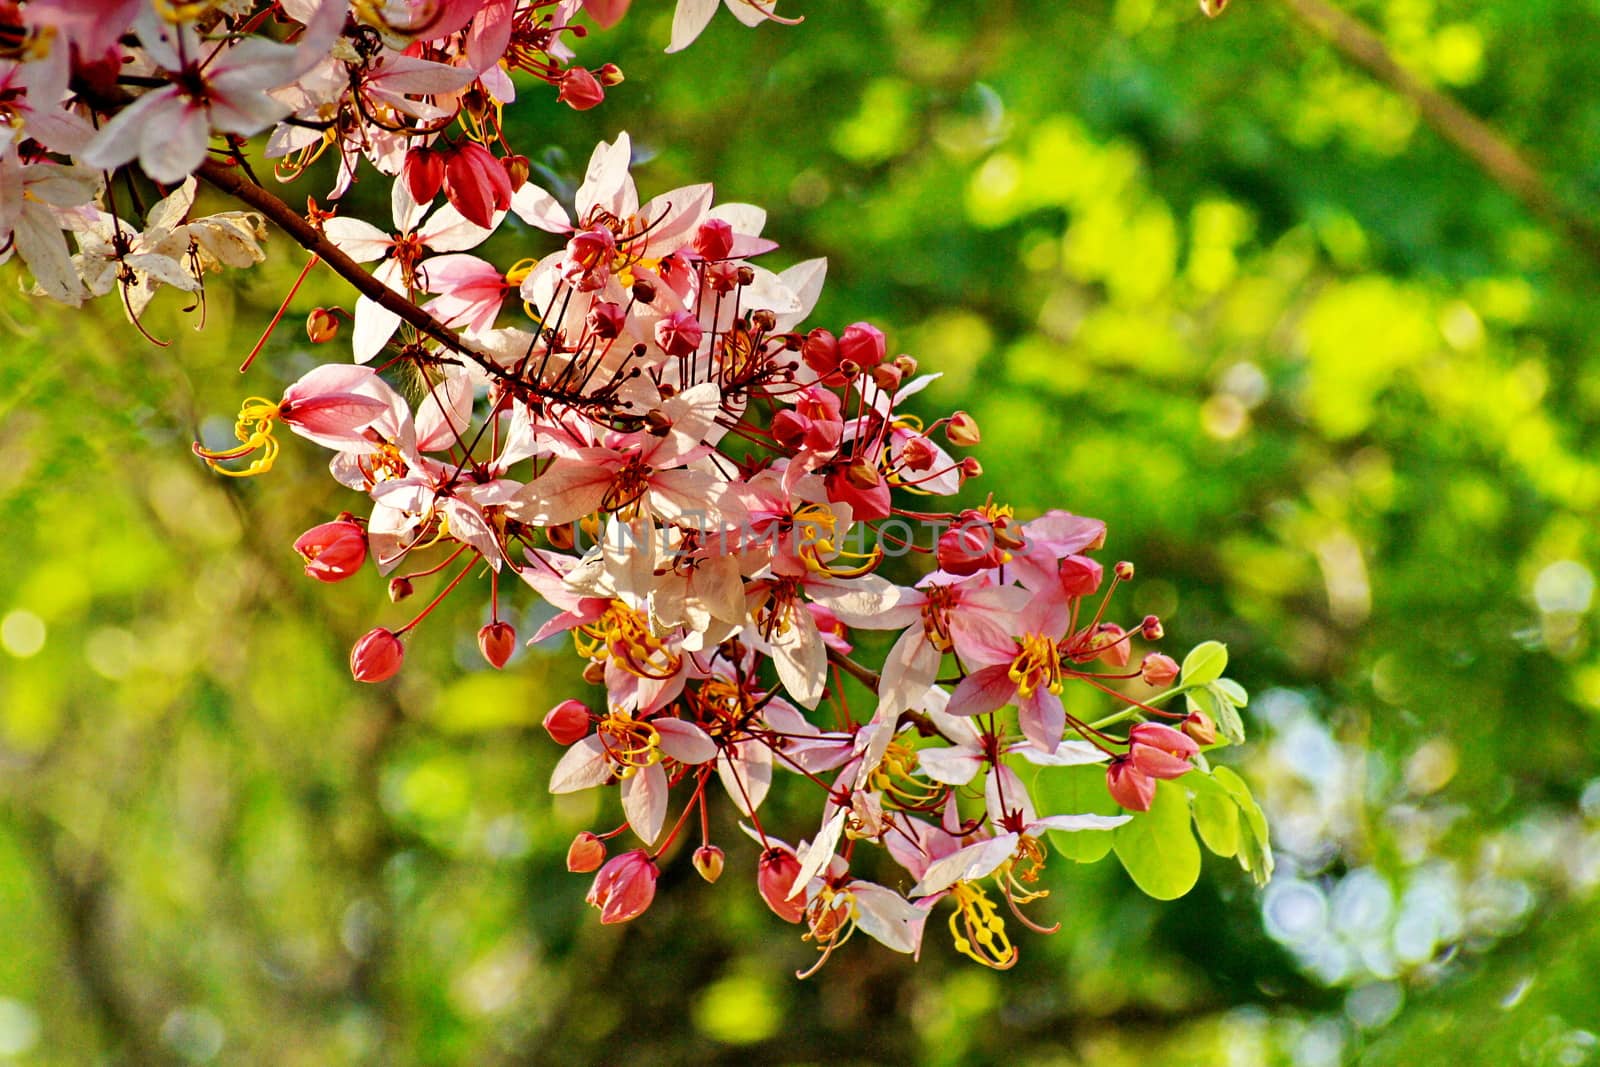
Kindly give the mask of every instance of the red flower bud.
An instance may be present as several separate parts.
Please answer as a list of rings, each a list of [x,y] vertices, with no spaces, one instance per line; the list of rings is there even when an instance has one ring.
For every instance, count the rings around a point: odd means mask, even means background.
[[[714,845],[703,845],[694,852],[692,859],[693,867],[707,883],[715,883],[720,877],[724,869],[725,857],[723,850]]]
[[[1069,596],[1083,597],[1093,595],[1100,586],[1103,576],[1103,569],[1098,562],[1089,557],[1080,555],[1073,555],[1061,560],[1058,571],[1064,592]]]
[[[622,305],[609,301],[596,301],[590,308],[586,317],[587,324],[597,337],[609,340],[618,336],[626,323],[626,314]]]
[[[600,104],[604,100],[605,92],[599,80],[587,69],[580,67],[574,67],[569,69],[561,76],[557,99],[578,111],[588,110]]]
[[[1157,687],[1167,686],[1178,677],[1180,670],[1179,664],[1172,658],[1160,653],[1148,653],[1141,662],[1141,676],[1145,683]]]
[[[886,344],[884,334],[876,327],[866,322],[858,322],[847,327],[839,339],[838,345],[841,358],[852,362],[864,369],[869,369],[883,360],[886,354]]]
[[[957,524],[944,532],[939,538],[936,549],[936,559],[941,569],[953,575],[966,576],[1001,566],[1008,558],[994,525],[978,511],[964,511]]]
[[[365,530],[355,522],[343,519],[314,526],[295,540],[293,547],[305,561],[305,574],[320,581],[331,583],[346,579],[357,573],[366,560],[368,550]]]
[[[307,316],[306,327],[308,339],[313,343],[325,343],[334,339],[338,332],[340,324],[338,317],[328,309],[319,307],[312,310]]]
[[[350,656],[350,667],[353,677],[359,681],[373,683],[384,681],[398,672],[403,660],[403,646],[398,636],[385,628],[379,627],[372,630],[359,639],[353,647]]]
[[[560,703],[544,717],[543,726],[556,743],[565,746],[573,744],[587,735],[591,725],[591,716],[586,706],[579,700],[569,699]]]
[[[1114,565],[1114,574],[1121,581],[1129,581],[1134,577],[1135,571],[1134,565],[1128,561],[1120,561]]]
[[[1113,760],[1107,767],[1107,785],[1109,793],[1118,804],[1131,811],[1143,812],[1150,810],[1155,791],[1155,780],[1138,770],[1124,755]]]
[[[622,83],[625,79],[623,71],[615,63],[607,62],[596,68],[593,72],[602,86],[611,87]]]
[[[713,218],[701,224],[697,230],[693,239],[693,250],[703,258],[709,260],[725,260],[731,253],[734,241],[734,234],[731,224],[724,220]]]
[[[606,846],[598,836],[587,830],[577,834],[569,847],[566,863],[569,871],[575,873],[586,873],[596,870],[606,859]]]
[[[802,344],[801,351],[802,359],[815,373],[824,378],[837,372],[840,358],[837,341],[833,334],[825,329],[818,328],[811,330]]]
[[[1155,641],[1160,640],[1164,635],[1164,630],[1159,618],[1154,615],[1147,615],[1141,623],[1141,634],[1146,640]]]
[[[688,356],[696,351],[702,340],[704,331],[694,313],[681,309],[656,322],[654,333],[657,344],[670,356]]]
[[[410,580],[404,577],[395,577],[388,583],[388,594],[392,602],[400,602],[413,594],[414,588]]]
[[[495,621],[483,626],[479,631],[478,640],[480,650],[487,662],[496,669],[502,669],[515,650],[516,644],[516,631],[511,625],[503,621]]]
[[[449,150],[444,166],[443,188],[447,199],[469,221],[483,228],[492,227],[494,214],[509,208],[514,190],[510,178],[501,163],[487,148],[473,141],[465,141]]]
[[[445,162],[440,153],[429,147],[417,146],[408,150],[402,163],[401,176],[413,200],[420,204],[429,204],[440,190],[445,177]]]
[[[800,864],[793,853],[781,848],[774,847],[763,852],[758,863],[758,891],[771,910],[786,922],[798,923],[803,916],[805,907],[804,892],[788,897],[795,879],[800,872]]]
[[[977,422],[971,415],[964,411],[956,411],[945,424],[945,434],[951,444],[960,447],[972,447],[980,443],[981,435]]]
[[[643,913],[653,901],[659,871],[644,850],[633,850],[610,860],[600,869],[586,898],[587,902],[601,910],[601,923],[608,924],[625,922]]]
[[[1134,726],[1129,733],[1130,749],[1128,757],[1140,772],[1152,778],[1170,779],[1180,777],[1192,769],[1190,759],[1200,751],[1194,740],[1178,730],[1163,724],[1146,722]]]

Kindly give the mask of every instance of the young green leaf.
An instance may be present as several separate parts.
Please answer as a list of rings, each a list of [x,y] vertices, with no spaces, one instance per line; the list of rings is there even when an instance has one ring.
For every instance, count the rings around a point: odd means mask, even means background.
[[[1105,767],[1095,764],[1054,768],[1048,768],[1050,774],[1039,774],[1035,787],[1035,797],[1043,810],[1067,813],[1083,813],[1117,815],[1122,811],[1107,791]],[[1057,854],[1080,863],[1093,863],[1103,859],[1112,849],[1112,830],[1081,830],[1077,831],[1049,831],[1049,841]]]
[[[1229,767],[1216,767],[1212,776],[1237,802],[1241,817],[1241,836],[1238,856],[1241,866],[1250,873],[1258,885],[1264,885],[1270,880],[1275,864],[1270,842],[1267,821],[1245,782]]]
[[[1191,792],[1193,817],[1201,840],[1212,853],[1225,857],[1237,855],[1240,846],[1241,832],[1241,815],[1239,806],[1233,795],[1210,775],[1193,773],[1181,779]]]
[[[1207,641],[1195,647],[1185,658],[1181,667],[1180,682],[1186,687],[1197,687],[1206,685],[1220,678],[1227,665],[1228,660],[1226,646],[1217,641]]]
[[[1157,781],[1155,795],[1149,811],[1135,815],[1132,820],[1112,831],[1115,852],[1137,886],[1150,896],[1160,900],[1173,900],[1186,894],[1198,880],[1201,867],[1200,849],[1192,831],[1187,790],[1177,780]]]

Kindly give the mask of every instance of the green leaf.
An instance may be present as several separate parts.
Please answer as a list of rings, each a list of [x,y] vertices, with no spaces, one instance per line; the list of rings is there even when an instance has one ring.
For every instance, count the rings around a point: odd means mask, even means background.
[[[1185,657],[1181,669],[1180,682],[1187,687],[1197,687],[1206,685],[1221,677],[1228,661],[1226,646],[1217,641],[1207,641],[1197,646]]]
[[[1239,807],[1242,833],[1238,855],[1241,866],[1250,873],[1258,885],[1264,885],[1270,880],[1275,864],[1270,842],[1267,821],[1246,783],[1229,767],[1216,767],[1212,775],[1216,782],[1231,794]]]
[[[1070,814],[1090,814],[1117,815],[1122,811],[1107,791],[1104,765],[1080,765],[1043,769],[1036,780],[1034,795],[1042,811]],[[1113,830],[1083,830],[1079,831],[1049,831],[1049,840],[1057,854],[1080,863],[1098,862],[1111,852]]]
[[[1245,740],[1244,724],[1235,704],[1228,693],[1221,688],[1225,679],[1205,687],[1205,691],[1211,696],[1215,710],[1210,712],[1217,726],[1219,736],[1232,744],[1243,744]]]
[[[1113,831],[1114,848],[1119,859],[1137,886],[1150,896],[1160,900],[1173,900],[1186,894],[1197,882],[1201,866],[1200,849],[1192,831],[1187,790],[1176,781],[1158,781],[1151,810],[1134,815],[1132,820]]]
[[[1213,688],[1224,698],[1237,707],[1248,706],[1248,692],[1237,682],[1228,678],[1219,678],[1213,684]]]
[[[1193,795],[1191,806],[1195,824],[1201,840],[1212,853],[1225,857],[1237,855],[1240,846],[1241,832],[1241,814],[1239,806],[1233,795],[1210,775],[1193,773],[1181,779]]]

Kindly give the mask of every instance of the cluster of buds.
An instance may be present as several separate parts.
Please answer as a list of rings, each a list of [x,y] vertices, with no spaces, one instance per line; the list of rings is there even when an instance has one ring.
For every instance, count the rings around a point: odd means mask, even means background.
[[[295,539],[309,578],[338,583],[374,568],[397,604],[433,588],[409,619],[372,627],[350,650],[351,675],[369,684],[394,678],[427,619],[451,596],[487,600],[477,645],[490,668],[506,668],[522,643],[570,642],[592,691],[554,706],[543,725],[562,748],[551,791],[615,790],[620,821],[572,841],[568,868],[595,876],[588,898],[608,924],[636,918],[652,904],[662,863],[698,829],[691,865],[708,882],[722,877],[729,855],[711,837],[713,804],[730,805],[752,838],[756,892],[827,958],[859,929],[896,952],[919,953],[928,915],[947,905],[955,949],[988,967],[1009,968],[1018,957],[992,891],[1024,925],[1049,853],[1046,834],[1112,831],[1152,805],[1157,783],[1191,773],[1216,731],[1205,715],[1161,708],[1185,686],[1171,657],[1134,649],[1163,637],[1160,619],[1115,623],[1111,595],[1133,566],[1099,562],[1105,524],[1058,509],[1026,521],[991,495],[970,506],[947,504],[981,475],[979,422],[963,410],[928,419],[912,400],[934,379],[872,323],[803,330],[826,274],[820,259],[768,270],[764,212],[696,184],[640,200],[626,133],[596,147],[570,205],[532,180],[529,161],[506,145],[500,109],[513,98],[509,71],[533,75],[580,111],[597,105],[621,72],[570,66],[574,0],[280,0],[265,4],[102,0],[88,21],[57,0],[0,3],[0,192],[0,257],[20,253],[42,293],[70,303],[117,288],[134,320],[160,284],[198,293],[203,272],[258,261],[264,220],[277,221],[313,255],[294,288],[323,263],[361,290],[353,307],[317,307],[305,322],[312,343],[348,343],[353,361],[322,364],[272,398],[246,399],[230,446],[193,449],[218,474],[249,477],[273,468],[283,428],[332,452],[330,475],[362,502]],[[316,207],[300,216],[248,176],[243,139],[261,132],[284,180],[331,153],[337,198],[360,176],[389,187],[389,226]],[[1023,771],[1102,765],[1121,814],[1038,811]],[[780,781],[817,792],[817,820],[794,844],[765,824],[768,792]],[[138,227],[122,219],[103,173],[134,166],[169,190]],[[512,217],[549,237],[543,255],[504,265],[474,253]],[[502,613],[502,584],[553,609],[543,626],[524,634]],[[192,218],[197,175],[251,209]],[[1067,685],[1083,685],[1119,707],[1094,722],[1077,717],[1062,698]],[[673,50],[693,39],[717,5],[685,0],[674,23]],[[621,18],[627,0],[584,0],[602,26]],[[732,7],[746,21],[785,21],[754,3]],[[205,158],[213,136],[232,163]]]

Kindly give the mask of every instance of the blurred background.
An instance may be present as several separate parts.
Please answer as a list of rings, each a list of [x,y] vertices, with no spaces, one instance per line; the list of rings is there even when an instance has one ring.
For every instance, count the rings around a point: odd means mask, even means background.
[[[744,29],[724,12],[685,55],[664,57],[671,6],[640,0],[621,29],[581,42],[585,62],[617,61],[629,76],[598,111],[577,115],[532,89],[512,121],[546,184],[575,183],[595,139],[632,131],[645,195],[697,180],[768,208],[778,264],[826,254],[829,283],[812,325],[870,319],[941,378],[926,410],[970,409],[983,427],[983,483],[1027,514],[1057,505],[1110,522],[1107,556],[1139,564],[1124,615],[1162,614],[1173,654],[1217,637],[1251,694],[1249,746],[1223,754],[1254,783],[1272,821],[1279,873],[1262,892],[1230,861],[1208,857],[1200,885],[1174,904],[1147,900],[1114,863],[1049,866],[1051,937],[1023,936],[1016,970],[991,974],[955,954],[936,915],[919,965],[860,939],[803,983],[814,952],[748,892],[756,852],[724,831],[730,874],[706,887],[679,856],[648,915],[624,928],[602,928],[562,861],[572,833],[613,817],[588,795],[554,800],[544,791],[557,751],[537,726],[548,707],[582,689],[567,645],[523,651],[503,675],[484,669],[473,639],[482,603],[467,597],[427,623],[397,684],[358,688],[344,662],[356,634],[405,619],[374,573],[328,588],[302,577],[290,541],[356,500],[325,476],[325,453],[291,437],[273,474],[241,485],[212,476],[187,453],[196,432],[223,439],[243,395],[268,394],[335,351],[304,343],[303,312],[352,294],[317,273],[249,376],[234,373],[305,259],[285,243],[265,266],[209,284],[204,332],[165,295],[146,324],[169,348],[148,346],[109,302],[70,314],[0,292],[0,904],[0,1061],[33,1064],[712,1064],[1600,1064],[1600,654],[1594,645],[1600,262],[1581,236],[1600,185],[1600,9],[1587,0],[1353,0],[1347,7],[1424,86],[1456,98],[1534,160],[1552,202],[1536,215],[1422,121],[1417,101],[1369,78],[1281,0],[1240,0],[1213,22],[1182,0],[1075,0],[1071,4],[805,0],[803,26]],[[493,250],[502,263],[552,246],[511,223]],[[355,195],[381,220],[387,195],[371,181]],[[324,195],[329,177],[314,172],[285,196]]]

